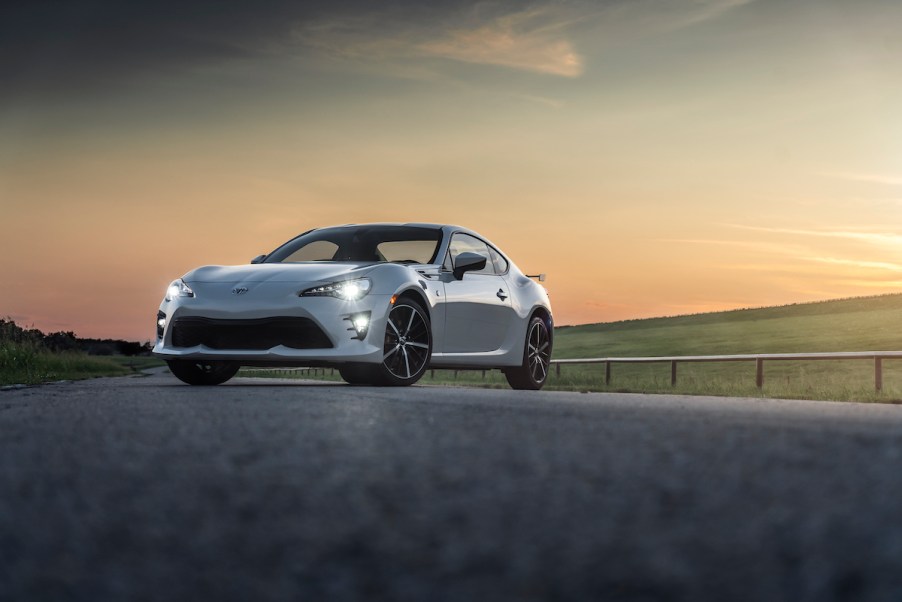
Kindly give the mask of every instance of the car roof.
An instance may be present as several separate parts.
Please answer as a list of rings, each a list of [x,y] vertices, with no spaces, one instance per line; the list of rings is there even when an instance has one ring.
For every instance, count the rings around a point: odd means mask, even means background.
[[[442,229],[448,226],[447,225],[431,223],[407,222],[409,223],[395,222],[366,222],[362,223],[350,223],[333,226],[325,226],[317,229],[323,229],[333,227],[348,227],[371,226],[385,226],[408,227],[417,227],[431,229]]]
[[[317,230],[336,227],[342,228],[347,227],[374,226],[416,227],[428,229],[443,230],[449,232],[462,232],[471,234],[478,237],[483,237],[471,229],[457,225],[449,224],[443,224],[420,222],[409,222],[405,223],[399,222],[373,222],[371,223],[351,223],[333,226],[326,226],[314,229]]]

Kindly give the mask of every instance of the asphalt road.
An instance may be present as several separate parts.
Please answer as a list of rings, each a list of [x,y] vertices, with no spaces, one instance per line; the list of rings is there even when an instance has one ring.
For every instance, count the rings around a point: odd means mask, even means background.
[[[413,600],[765,600],[769,601],[902,600],[902,406],[610,394],[545,393],[418,387],[403,390],[241,379],[217,388],[188,388],[164,373],[151,376],[57,384],[0,393],[0,600]]]

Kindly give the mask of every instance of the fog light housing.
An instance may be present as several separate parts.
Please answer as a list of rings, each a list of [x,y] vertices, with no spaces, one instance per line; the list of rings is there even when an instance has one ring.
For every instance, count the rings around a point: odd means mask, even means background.
[[[158,310],[156,327],[157,339],[162,340],[167,319],[166,313]]]
[[[344,319],[350,321],[351,327],[347,329],[353,333],[352,339],[364,340],[365,339],[369,329],[371,318],[371,311],[352,314]]]

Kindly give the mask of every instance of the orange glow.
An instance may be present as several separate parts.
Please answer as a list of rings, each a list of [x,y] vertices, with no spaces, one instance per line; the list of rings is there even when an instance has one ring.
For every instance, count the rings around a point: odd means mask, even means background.
[[[591,11],[563,2],[522,10],[471,11],[445,26],[384,21],[379,12],[342,20],[341,14],[296,27],[298,43],[257,44],[267,51],[243,61],[181,63],[102,88],[54,95],[22,88],[23,100],[0,95],[0,314],[45,330],[73,330],[82,336],[152,339],[158,303],[170,282],[198,265],[244,263],[309,228],[352,222],[412,221],[462,224],[490,238],[526,273],[546,273],[557,324],[564,325],[902,291],[902,90],[900,82],[902,4],[867,0],[850,11],[828,2],[770,7],[758,2],[672,0],[665,12],[652,3],[625,3],[620,9]]]

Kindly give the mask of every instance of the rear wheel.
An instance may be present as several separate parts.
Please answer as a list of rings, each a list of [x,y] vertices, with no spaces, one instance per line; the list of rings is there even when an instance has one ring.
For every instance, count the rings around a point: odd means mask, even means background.
[[[394,305],[389,313],[384,339],[383,362],[377,366],[380,384],[395,386],[408,386],[418,381],[425,372],[431,358],[432,344],[432,336],[429,316],[419,303],[411,299],[406,298],[400,300]]]
[[[240,366],[231,362],[196,360],[169,360],[167,363],[172,374],[185,383],[192,385],[216,385],[226,382],[236,374]]]
[[[523,364],[515,368],[510,368],[505,371],[506,378],[513,389],[526,390],[538,390],[542,388],[548,376],[552,346],[552,337],[545,322],[540,316],[534,316],[530,322],[525,343]]]

